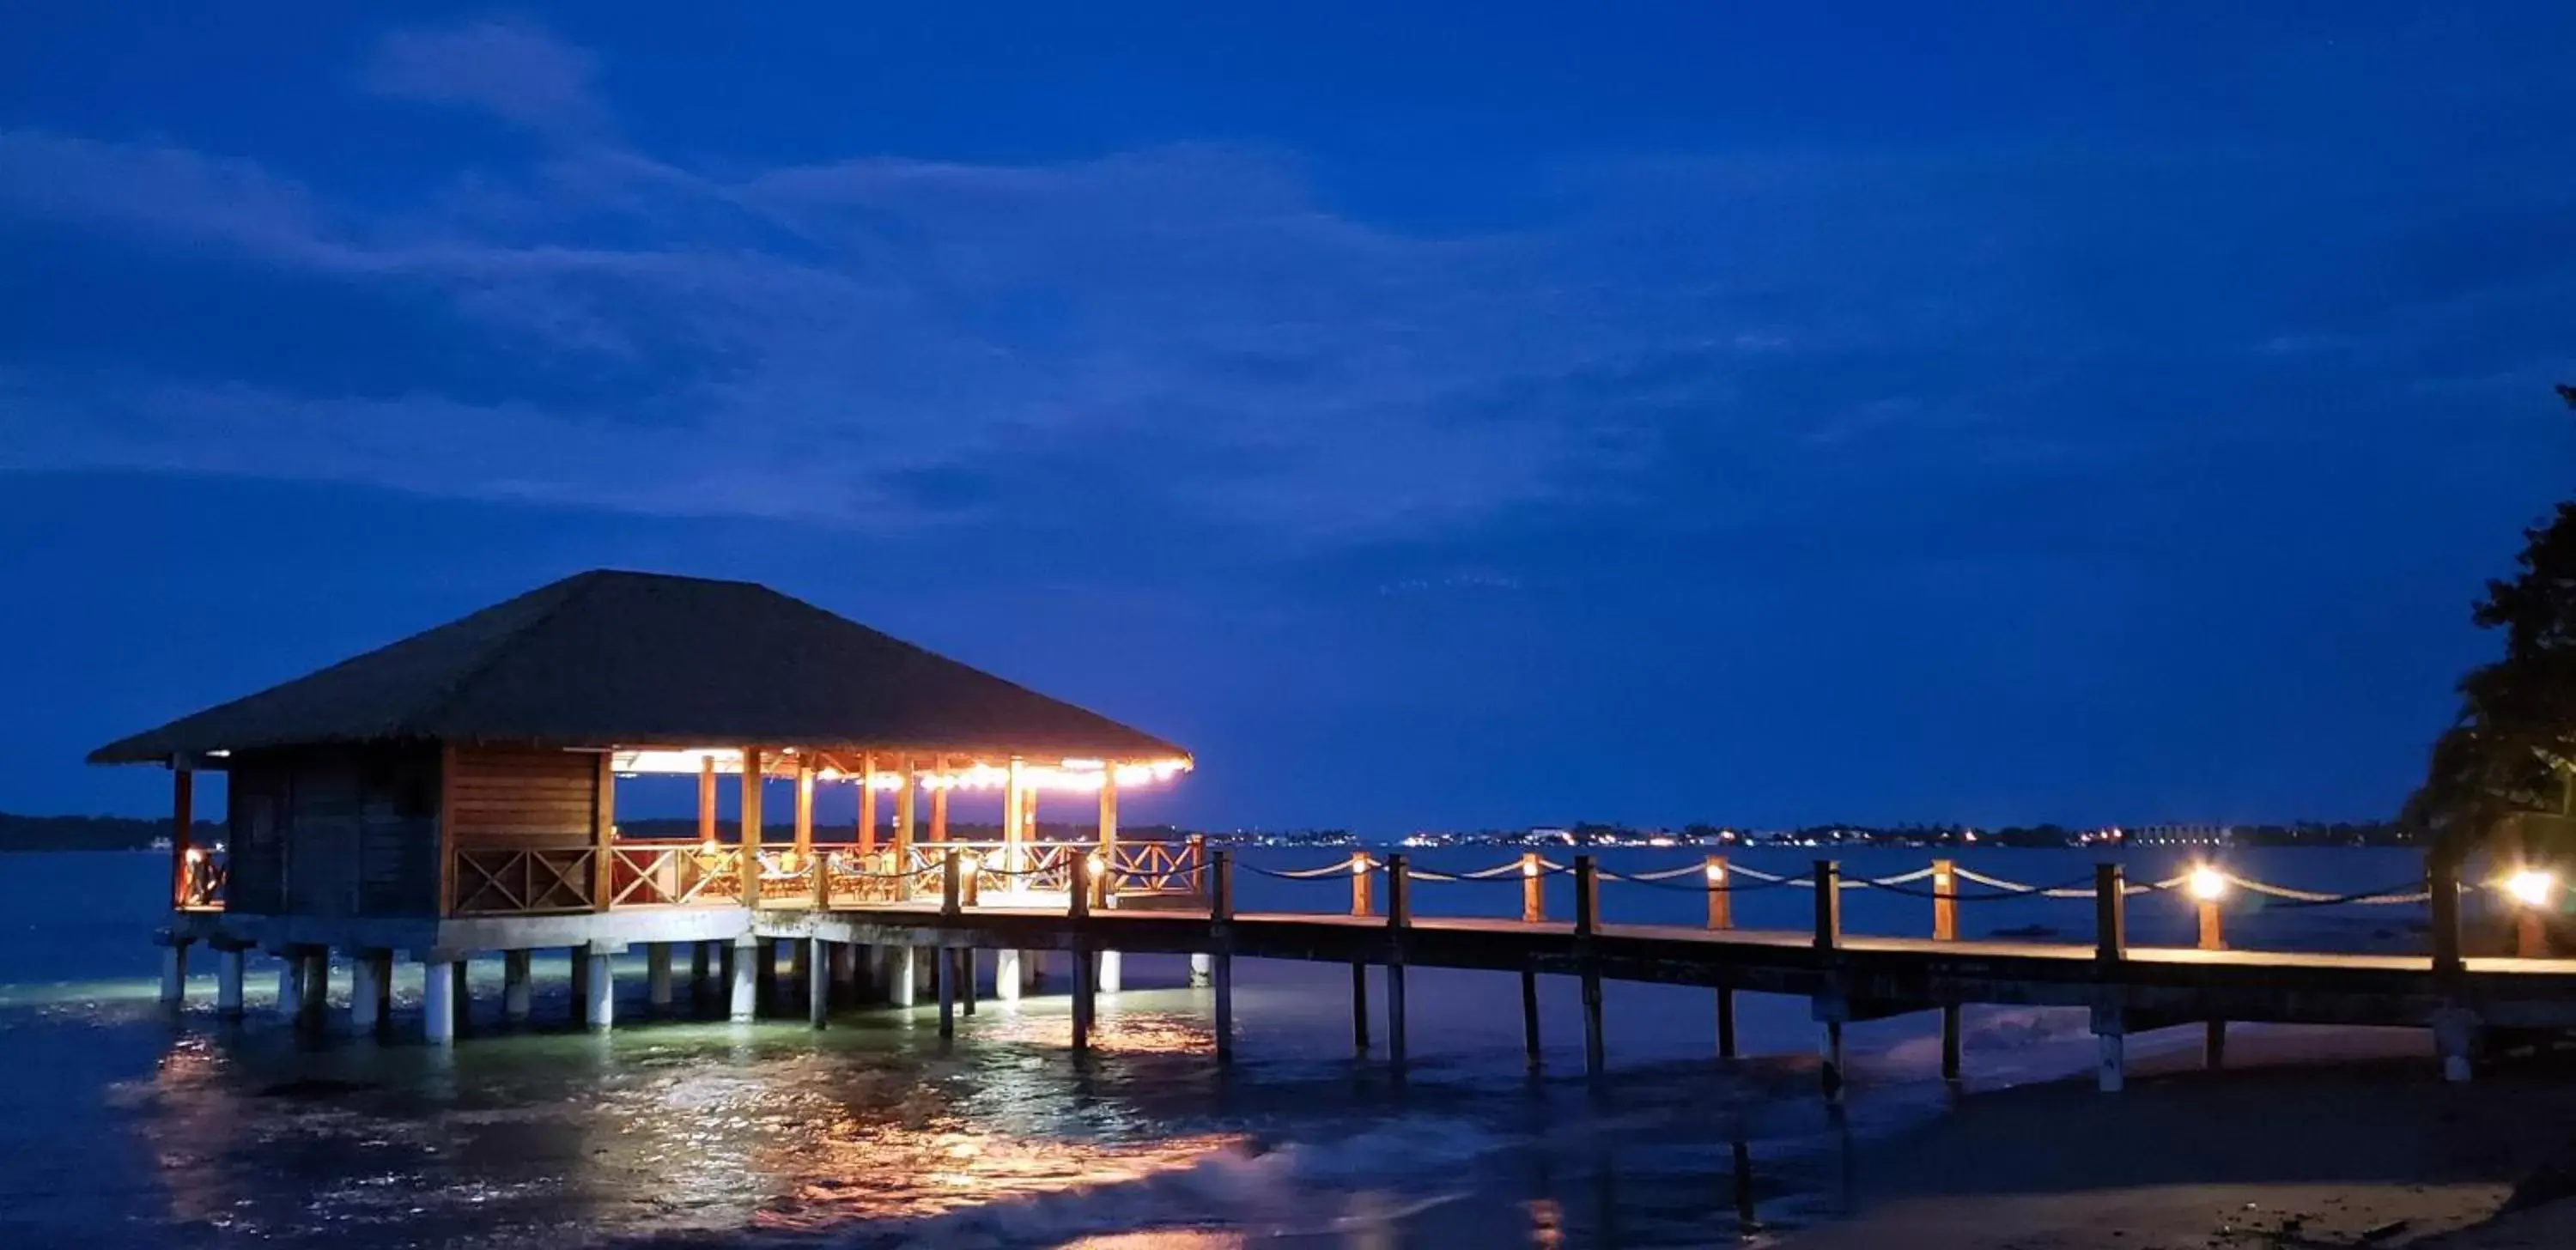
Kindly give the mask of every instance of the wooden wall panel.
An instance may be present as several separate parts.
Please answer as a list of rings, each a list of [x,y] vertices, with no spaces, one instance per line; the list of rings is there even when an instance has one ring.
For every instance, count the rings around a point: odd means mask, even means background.
[[[461,848],[491,847],[588,846],[593,842],[599,795],[597,753],[461,747],[456,754],[456,775],[449,784],[454,844]]]

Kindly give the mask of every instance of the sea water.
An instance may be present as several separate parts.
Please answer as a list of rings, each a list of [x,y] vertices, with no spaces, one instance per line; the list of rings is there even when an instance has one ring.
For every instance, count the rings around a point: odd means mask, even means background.
[[[470,1036],[452,1050],[417,1043],[418,968],[398,970],[396,1040],[298,1034],[274,1016],[275,963],[253,958],[248,1020],[217,1022],[203,955],[186,1010],[159,1007],[153,930],[168,861],[157,854],[26,854],[2,859],[14,887],[0,929],[0,1246],[742,1246],[1191,1248],[1229,1246],[1731,1246],[1834,1213],[1850,1192],[1851,1143],[1919,1126],[1956,1096],[1938,1077],[1937,1017],[1929,1013],[1858,1024],[1848,1031],[1853,1089],[1841,1110],[1817,1098],[1813,1026],[1804,1000],[1739,995],[1740,1062],[1716,1062],[1711,991],[1612,983],[1604,988],[1610,1080],[1586,1082],[1575,984],[1541,977],[1544,1066],[1524,1063],[1516,975],[1416,969],[1409,975],[1409,1070],[1353,1051],[1346,966],[1237,960],[1237,1064],[1215,1066],[1207,998],[1178,959],[1129,956],[1125,992],[1103,1000],[1094,1056],[1074,1061],[1060,964],[1043,993],[1013,1005],[987,1001],[943,1044],[931,1008],[849,1010],[818,1033],[787,1003],[779,1021],[734,1027],[691,1005],[649,1007],[637,957],[620,967],[617,1029],[597,1036],[574,1027],[564,958],[541,958],[535,1022],[501,1025],[498,960],[476,962]],[[2093,1050],[2082,1010],[1970,1008],[1964,1013],[1968,1088],[2052,1079],[2089,1069]],[[2240,892],[2227,902],[2230,944],[2291,949],[2422,950],[2420,907],[2277,907]],[[2411,851],[2230,851],[2236,872],[2325,893],[2405,884],[2421,871]],[[1324,865],[1343,852],[1265,848],[1238,853],[1242,911],[1347,909],[1348,880],[1289,881],[1260,873]],[[1960,932],[2091,940],[2091,901],[2021,898],[1961,905]],[[1663,887],[1604,884],[1607,921],[1701,924],[1707,898],[1688,874]],[[2094,851],[1969,851],[1964,866],[2036,886],[2089,879]],[[1888,890],[1846,892],[1846,932],[1928,935],[1930,902]],[[1415,884],[1417,915],[1518,915],[1520,882]],[[1811,924],[1812,895],[1737,875],[1736,925],[1797,930]],[[2192,905],[2175,892],[2130,901],[2133,944],[2188,944]],[[1837,852],[1847,878],[1887,877],[1925,865],[1930,852],[1888,848]],[[1605,851],[1603,868],[1628,875],[1697,863],[1696,850]],[[1455,873],[1514,861],[1510,849],[1417,851],[1418,868]],[[1781,874],[1805,873],[1817,851],[1736,851],[1732,862]],[[2124,854],[2133,882],[2171,877],[2195,852]],[[1570,884],[1549,878],[1551,915],[1570,916]],[[1373,1032],[1385,1038],[1383,986],[1372,976]]]

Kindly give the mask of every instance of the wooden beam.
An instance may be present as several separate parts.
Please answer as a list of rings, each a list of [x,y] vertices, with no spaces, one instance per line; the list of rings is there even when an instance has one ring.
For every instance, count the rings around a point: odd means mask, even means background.
[[[615,822],[614,797],[615,778],[612,754],[603,751],[596,758],[592,843],[593,853],[590,903],[593,911],[605,911],[612,897]]]
[[[903,784],[896,792],[896,805],[894,841],[898,860],[895,871],[907,871],[914,835],[917,784],[912,774],[912,758],[905,755],[900,766]]]
[[[193,771],[186,768],[173,768],[173,825],[171,859],[171,894],[173,907],[183,906],[190,902],[190,859],[193,819]]]

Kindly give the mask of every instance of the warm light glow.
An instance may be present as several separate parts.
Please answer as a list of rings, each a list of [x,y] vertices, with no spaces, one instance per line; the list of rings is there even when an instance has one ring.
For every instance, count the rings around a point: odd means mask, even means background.
[[[1369,857],[1363,852],[1354,854],[1351,860],[1351,872],[1355,875],[1365,874],[1369,867]]]
[[[962,872],[968,874],[979,872],[980,862],[976,854],[970,851],[959,854],[959,863]]]
[[[2524,869],[2513,873],[2504,883],[2504,887],[2514,900],[2522,905],[2536,907],[2548,903],[2556,887],[2555,874],[2544,870]]]
[[[1525,859],[1522,865],[1522,871],[1525,878],[1536,878],[1541,872],[1539,863],[1534,859]]]
[[[2194,867],[2189,873],[2188,884],[2191,896],[2203,901],[2214,901],[2223,896],[2228,886],[2226,875],[2212,865],[2202,864]]]
[[[1713,884],[1723,884],[1726,879],[1726,870],[1724,865],[1716,863],[1711,863],[1706,866],[1706,875],[1709,882]]]
[[[185,859],[191,864],[201,861],[204,857],[204,852],[197,847],[191,846],[185,851]]]
[[[1087,873],[1096,878],[1107,868],[1107,858],[1100,852],[1092,851],[1086,857]]]

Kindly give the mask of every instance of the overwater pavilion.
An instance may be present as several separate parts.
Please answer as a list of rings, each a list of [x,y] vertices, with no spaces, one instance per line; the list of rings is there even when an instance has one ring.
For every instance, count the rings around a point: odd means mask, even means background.
[[[1204,881],[1197,844],[1119,840],[1119,793],[1190,768],[1190,755],[1171,743],[751,583],[600,570],[577,575],[317,672],[98,748],[92,764],[162,764],[174,774],[172,901],[163,994],[178,997],[192,945],[219,953],[219,1009],[240,1010],[242,951],[255,946],[287,958],[282,990],[304,1014],[318,1013],[331,950],[346,953],[356,971],[357,1012],[383,1017],[391,961],[400,953],[428,965],[428,1033],[445,1041],[466,955],[504,953],[509,1012],[525,1014],[530,950],[572,947],[593,1025],[607,1024],[607,957],[635,944],[647,950],[655,999],[668,1000],[672,949],[691,943],[700,976],[711,948],[731,966],[735,1015],[749,1013],[754,921],[940,892],[952,852],[963,863],[964,889],[988,905],[1063,906],[1076,855],[1102,904],[1131,907],[1196,896]],[[618,778],[675,772],[697,778],[696,838],[634,839],[618,833]],[[1051,790],[1097,805],[1096,837],[1053,843],[1036,838],[1039,796]],[[225,846],[191,845],[196,772],[228,774]],[[973,844],[948,840],[952,794],[998,792],[1001,837]],[[817,830],[816,793],[834,785],[856,790],[855,827]],[[783,840],[766,827],[770,781],[788,785],[793,819]],[[740,794],[732,829],[719,828],[717,795],[728,784]],[[896,997],[909,1000],[912,958],[904,951]]]

